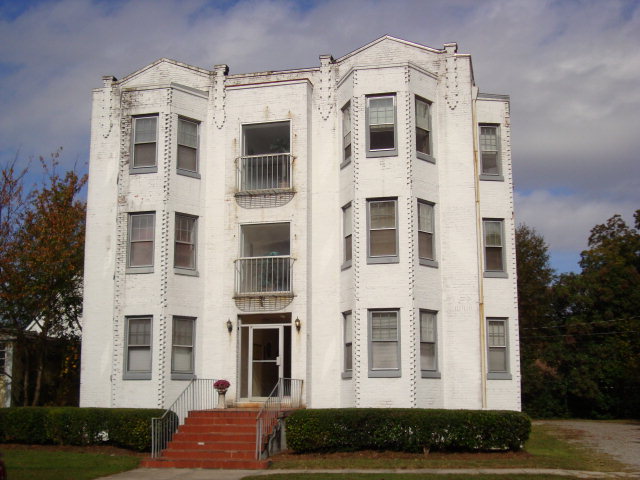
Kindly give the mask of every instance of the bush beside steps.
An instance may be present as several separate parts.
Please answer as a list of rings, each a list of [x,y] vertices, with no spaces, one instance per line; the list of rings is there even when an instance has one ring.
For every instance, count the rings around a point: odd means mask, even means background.
[[[422,409],[310,409],[293,411],[286,421],[287,446],[296,453],[369,450],[381,450],[407,452],[448,451],[500,451],[521,449],[528,438],[531,430],[531,419],[524,413],[511,411],[447,410]]]
[[[0,443],[47,444],[86,446],[91,445],[111,445],[138,451],[151,451],[151,418],[161,416],[165,411],[161,409],[103,408],[54,407],[12,407],[0,409]]]

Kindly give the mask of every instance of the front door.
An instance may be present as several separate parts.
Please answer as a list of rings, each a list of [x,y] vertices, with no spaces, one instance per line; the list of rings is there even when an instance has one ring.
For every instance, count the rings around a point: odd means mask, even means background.
[[[266,399],[276,385],[279,379],[289,372],[284,368],[289,359],[287,353],[291,351],[285,347],[285,335],[285,325],[241,325],[241,397],[251,400],[257,400]]]

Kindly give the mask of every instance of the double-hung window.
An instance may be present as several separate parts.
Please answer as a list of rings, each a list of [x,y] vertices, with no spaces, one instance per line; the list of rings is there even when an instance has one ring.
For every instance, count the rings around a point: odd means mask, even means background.
[[[344,342],[343,369],[342,378],[351,378],[352,374],[352,364],[353,360],[352,347],[352,336],[353,332],[352,321],[352,312],[345,312],[343,315],[343,336]]]
[[[392,156],[397,155],[396,101],[396,97],[394,93],[389,95],[384,95],[368,96],[366,100],[367,146],[367,157]]]
[[[484,233],[485,267],[485,277],[506,277],[504,265],[504,221],[501,219],[483,219]]]
[[[433,162],[432,143],[431,110],[431,103],[418,97],[415,97],[416,150],[418,158]]]
[[[0,375],[5,372],[7,353],[7,344],[4,342],[0,342]]]
[[[127,268],[129,273],[148,273],[153,271],[154,261],[154,247],[155,213],[152,212],[148,213],[130,213],[128,225],[129,229],[128,256]]]
[[[434,216],[434,205],[430,203],[418,199],[418,249],[420,264],[432,266],[437,266],[435,259]]]
[[[351,160],[352,149],[351,130],[351,107],[349,102],[343,107],[342,112],[342,124],[343,146],[343,155],[342,166],[347,165]]]
[[[369,377],[399,377],[401,374],[400,363],[400,337],[399,310],[369,310]]]
[[[152,317],[126,317],[125,361],[124,379],[137,380],[144,380],[151,379],[152,361],[151,349],[152,329]]]
[[[499,149],[500,142],[499,135],[499,125],[480,125],[479,143],[480,145],[480,162],[481,164],[480,179],[485,180],[503,180],[501,169]]]
[[[198,123],[194,121],[180,118],[178,120],[177,160],[177,172],[183,174],[190,176],[198,176]]]
[[[174,258],[174,267],[178,273],[195,274],[196,270],[196,261],[197,217],[176,213],[175,218],[175,235]]]
[[[431,311],[420,310],[420,365],[423,378],[439,378],[437,355],[437,330],[436,313]]]
[[[195,318],[187,317],[173,316],[172,343],[172,352],[171,367],[172,379],[189,379],[193,378],[194,370],[194,349],[195,327]]]
[[[157,151],[157,130],[158,116],[141,116],[139,117],[133,117],[133,152],[131,164],[131,173],[151,173],[157,171],[157,163],[156,159]]]
[[[348,205],[344,206],[342,210],[343,214],[343,268],[347,268],[351,266],[352,258],[352,205],[350,202]]]
[[[508,342],[507,319],[501,318],[487,318],[487,338],[488,360],[488,379],[510,379],[512,378],[509,372],[508,347]]]
[[[368,263],[398,263],[398,241],[397,218],[397,199],[382,199],[380,200],[368,200],[367,203],[369,236],[368,237]]]

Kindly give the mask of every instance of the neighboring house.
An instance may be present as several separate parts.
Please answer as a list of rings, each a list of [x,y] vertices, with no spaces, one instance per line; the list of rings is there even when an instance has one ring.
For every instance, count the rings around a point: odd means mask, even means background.
[[[338,59],[322,54],[319,67],[230,75],[225,64],[207,70],[164,58],[120,80],[107,76],[94,92],[88,201],[81,393],[81,406],[130,407],[167,407],[193,378],[225,378],[232,382],[226,399],[242,404],[264,400],[280,376],[304,380],[303,401],[309,407],[398,407],[520,409],[520,383],[509,103],[508,96],[480,93],[474,81],[470,55],[457,53],[456,43],[436,49],[386,36]]]

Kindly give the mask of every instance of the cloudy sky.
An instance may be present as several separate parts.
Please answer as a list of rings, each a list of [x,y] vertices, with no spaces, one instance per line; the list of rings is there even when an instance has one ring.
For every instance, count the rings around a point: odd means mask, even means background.
[[[102,74],[120,78],[163,56],[205,68],[221,63],[228,64],[232,73],[317,66],[319,54],[331,54],[337,58],[385,34],[437,48],[448,42],[458,42],[459,52],[472,54],[476,82],[482,92],[511,94],[512,104],[512,140],[517,218],[540,231],[551,247],[553,266],[559,271],[574,271],[590,229],[618,212],[631,224],[633,212],[640,204],[640,0],[352,0],[314,0],[292,1],[260,0],[0,0],[0,161],[5,162],[18,154],[21,162],[64,146],[64,166],[83,165],[88,159],[91,88],[100,87]]]

